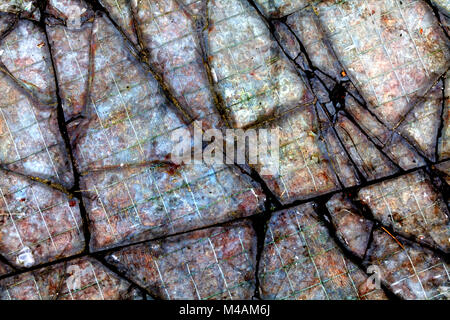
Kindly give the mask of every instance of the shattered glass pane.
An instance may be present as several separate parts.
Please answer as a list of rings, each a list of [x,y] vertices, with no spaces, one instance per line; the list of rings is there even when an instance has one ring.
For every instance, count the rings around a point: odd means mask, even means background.
[[[449,189],[450,177],[450,105],[448,70],[450,66],[450,7],[448,1],[401,0],[43,0],[0,1],[0,292],[1,300],[174,299],[320,299],[324,300],[449,299],[450,290],[449,261],[450,233]],[[267,173],[267,162],[260,148],[255,162],[252,153],[263,139],[252,140],[252,132],[278,132],[276,144],[267,152],[277,170]],[[189,140],[185,151],[196,160],[174,161],[181,140]],[[222,149],[240,144],[241,134],[248,140],[245,151]],[[207,151],[223,162],[207,162]]]

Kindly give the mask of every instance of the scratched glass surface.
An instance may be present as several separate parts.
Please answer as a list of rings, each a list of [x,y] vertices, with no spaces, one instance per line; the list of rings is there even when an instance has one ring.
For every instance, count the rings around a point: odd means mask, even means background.
[[[450,85],[447,75],[450,64],[450,4],[444,0],[19,0],[0,2],[0,299],[146,299],[416,299],[447,300],[450,296],[449,254],[450,248],[449,184],[450,180]],[[228,164],[176,163],[170,161],[174,143],[170,136],[180,127],[192,133],[199,122],[203,129],[280,129],[280,156],[278,173],[263,175],[261,163]]]

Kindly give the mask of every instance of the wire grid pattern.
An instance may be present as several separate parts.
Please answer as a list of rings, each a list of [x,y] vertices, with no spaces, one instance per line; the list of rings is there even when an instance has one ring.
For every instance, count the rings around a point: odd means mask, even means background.
[[[106,222],[108,231],[115,235],[115,241],[119,241],[135,229],[150,224],[151,229],[168,227],[173,231],[173,221],[183,218],[189,220],[196,216],[200,219],[202,224],[208,221],[214,223],[223,219],[223,215],[215,218],[209,215],[208,220],[202,219],[202,211],[206,209],[212,211],[220,207],[225,216],[234,211],[238,212],[238,202],[234,198],[245,193],[254,194],[257,202],[260,202],[251,185],[238,177],[231,168],[220,166],[216,168],[205,166],[187,166],[174,169],[173,178],[168,179],[164,165],[148,166],[134,177],[132,188],[126,179],[113,186],[120,191],[114,193],[118,199],[109,201],[111,190],[97,181],[86,180],[86,189],[96,197],[103,212],[103,217],[95,222]],[[89,165],[94,163],[118,165],[118,169],[126,165],[143,163],[153,156],[149,152],[154,152],[156,157],[162,157],[158,153],[167,154],[171,151],[170,134],[176,129],[183,127],[181,121],[169,110],[165,101],[156,89],[157,85],[137,71],[137,79],[133,79],[137,84],[130,85],[127,78],[123,79],[122,75],[115,70],[111,64],[122,65],[120,69],[133,73],[138,69],[129,58],[120,54],[110,58],[109,48],[120,46],[110,39],[107,44],[99,39],[97,57],[104,65],[96,63],[96,77],[100,83],[105,83],[109,91],[101,90],[101,96],[93,95],[92,106],[98,114],[98,124],[92,124],[93,128],[89,129],[85,139],[77,145],[81,158],[81,166],[89,172]],[[154,225],[154,221],[141,222],[143,218],[149,218],[148,214],[142,214],[142,207],[146,205],[156,205],[165,215],[163,221]],[[211,189],[224,196],[205,205],[197,205],[203,198],[208,197]],[[123,93],[133,87],[132,94],[138,89],[143,92],[135,105],[135,96]],[[176,199],[185,203],[176,209],[170,207]],[[108,27],[100,22],[96,30],[106,31]],[[158,105],[154,106],[148,101],[157,101]],[[188,212],[181,217],[177,217],[181,212]],[[206,184],[210,190],[201,188]],[[232,187],[230,181],[236,182]],[[162,150],[154,150],[161,146]],[[153,215],[155,209],[150,209]],[[101,139],[94,139],[100,135]],[[137,115],[134,110],[139,110]]]
[[[435,192],[427,177],[423,171],[417,171],[392,180],[384,181],[372,186],[360,190],[359,194],[359,198],[368,204],[374,215],[390,225],[398,232],[408,234],[412,234],[421,240],[433,243],[442,248],[448,248],[448,240],[450,237],[450,224],[446,207],[443,200],[440,195]]]
[[[362,299],[373,292],[368,292],[360,295],[358,288],[361,284],[357,277],[361,278],[361,271],[348,260],[343,255],[330,236],[327,229],[318,219],[311,202],[299,207],[276,213],[272,218],[269,224],[265,242],[265,248],[261,259],[260,277],[263,291],[269,292],[271,299],[303,299],[309,295],[322,299]]]
[[[211,30],[209,36],[209,51],[214,79],[238,127],[245,126],[258,121],[260,117],[272,113],[278,113],[278,109],[313,101],[313,99],[308,93],[305,85],[295,72],[292,66],[285,60],[267,28],[252,9],[238,1],[228,3],[222,2],[209,7]]]
[[[382,250],[384,254],[380,257],[371,257],[371,263],[380,266],[382,270],[381,273],[382,278],[392,290],[396,294],[402,294],[409,298],[430,300],[448,298],[450,290],[450,277],[448,267],[441,259],[406,245],[402,248],[388,235],[380,231],[375,231],[374,237],[375,241],[384,237],[389,243],[382,242]],[[418,284],[417,287],[407,281]],[[389,265],[389,268],[384,268],[384,265]],[[402,288],[403,284],[408,289]],[[410,268],[406,267],[408,264]]]
[[[254,286],[253,276],[255,267],[255,239],[247,222],[243,224],[236,224],[223,228],[215,228],[192,232],[187,236],[170,237],[157,243],[152,242],[124,249],[109,256],[111,261],[125,268],[129,274],[144,286],[160,288],[165,299],[196,299],[200,300],[219,299],[248,299],[253,294]]]
[[[358,2],[358,8],[350,13],[344,11],[341,3],[324,8],[320,6],[321,13],[325,8],[327,17],[322,19],[328,26],[331,40],[342,58],[344,65],[356,79],[359,86],[375,107],[390,110],[393,102],[397,109],[395,120],[399,120],[397,114],[403,114],[407,111],[405,108],[415,93],[425,91],[432,80],[429,80],[432,75],[431,66],[427,59],[439,53],[445,54],[448,50],[438,42],[434,43],[437,47],[427,53],[422,47],[425,41],[421,34],[429,30],[434,31],[435,27],[422,19],[414,22],[414,26],[410,28],[410,21],[406,20],[405,11],[413,8],[419,1],[403,1],[403,5],[395,1],[387,1],[379,2],[363,0]],[[387,19],[391,16],[398,16],[401,26],[397,26],[400,32],[389,34],[374,18]],[[405,38],[409,40],[403,49],[409,48],[408,52],[415,57],[411,60],[406,62],[395,56],[395,43],[403,43]],[[410,73],[424,75],[415,79],[410,79]],[[373,13],[380,8],[384,11],[377,15]],[[439,62],[437,69],[441,70],[444,66]],[[402,26],[406,26],[406,32],[402,32]],[[356,5],[354,1],[350,1],[352,5]]]
[[[67,264],[61,263],[51,267],[38,270],[37,272],[30,272],[14,277],[3,280],[0,284],[3,288],[3,300],[52,300],[56,298],[64,300],[93,299],[97,300],[116,299],[126,292],[130,285],[126,281],[116,277],[97,262],[91,259],[83,258],[71,262]],[[65,277],[64,282],[60,280]]]
[[[34,183],[29,183],[23,179],[19,178],[17,190],[10,190],[4,186],[0,185],[0,208],[3,222],[1,226],[0,231],[6,235],[2,237],[2,252],[16,263],[15,259],[26,247],[31,250],[35,263],[42,263],[63,256],[69,256],[81,251],[84,246],[84,237],[82,231],[82,223],[78,206],[71,206],[67,198],[60,193]],[[0,177],[4,178],[3,173]]]

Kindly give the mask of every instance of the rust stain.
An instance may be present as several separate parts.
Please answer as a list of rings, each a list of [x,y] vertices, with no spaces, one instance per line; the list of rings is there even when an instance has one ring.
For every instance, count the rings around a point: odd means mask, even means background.
[[[396,241],[403,250],[405,250],[404,246],[402,245],[400,241],[385,228],[382,226],[381,228],[390,236]]]

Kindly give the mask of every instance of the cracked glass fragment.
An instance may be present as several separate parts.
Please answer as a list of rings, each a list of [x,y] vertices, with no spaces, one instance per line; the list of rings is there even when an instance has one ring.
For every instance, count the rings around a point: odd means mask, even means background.
[[[130,243],[159,237],[219,223],[254,214],[261,210],[265,196],[238,172],[227,167],[216,167],[208,170],[204,167],[184,166],[178,169],[168,168],[161,166],[148,166],[143,168],[115,170],[89,174],[83,179],[86,189],[93,190],[84,199],[90,216],[92,237],[91,248],[95,250],[115,246],[122,243]]]
[[[238,128],[247,127],[282,114],[288,110],[312,102],[313,98],[310,92],[300,78],[297,72],[284,55],[272,37],[268,28],[256,11],[246,2],[234,0],[227,1],[221,0],[208,3],[209,20],[208,41],[208,54],[215,84],[223,98],[233,126]]]
[[[206,52],[202,53],[204,46],[203,41],[201,20],[205,18],[195,14],[195,10],[201,2],[195,1],[185,1],[193,3],[184,5],[181,1],[175,1],[160,0],[150,2],[138,1],[131,4],[138,4],[133,10],[142,40],[142,45],[149,53],[149,62],[156,67],[156,71],[163,76],[163,80],[169,84],[178,101],[192,112],[194,117],[201,117],[207,127],[222,127],[220,117],[214,107],[211,92],[211,85],[203,68],[207,65]]]
[[[365,253],[367,248],[373,223],[363,218],[362,218],[354,204],[342,194],[337,194],[328,201],[326,205],[330,214],[332,222],[336,229],[337,235],[341,241],[346,247],[360,258],[364,258]]]
[[[313,105],[299,107],[289,112],[283,116],[268,123],[264,128],[280,128],[280,154],[279,173],[272,176],[262,176],[271,190],[278,197],[282,203],[289,203],[294,200],[305,199],[333,191],[340,187],[340,183],[346,186],[351,186],[358,182],[356,175],[343,151],[337,142],[334,133],[327,130],[323,124],[319,122],[317,108]],[[324,137],[330,138],[328,142]]]
[[[122,29],[130,41],[137,45],[138,44],[136,25],[133,20],[133,14],[131,6],[132,1],[128,0],[101,0],[100,3],[106,8],[109,13],[111,17]],[[136,2],[142,2],[140,0]]]
[[[343,68],[333,52],[332,48],[330,48],[317,16],[312,7],[309,7],[292,14],[287,17],[286,23],[300,40],[314,65],[316,67],[322,72],[338,80],[342,80],[347,77],[342,75]]]
[[[49,0],[47,4],[46,12],[50,14],[47,16],[48,20],[59,19],[59,23],[63,22],[62,24],[71,30],[78,29],[88,20],[92,19],[93,13],[89,6],[83,1],[79,0]]]
[[[301,47],[299,41],[295,38],[293,34],[290,30],[287,25],[282,22],[276,20],[273,22],[276,31],[275,35],[279,42],[280,42],[280,46],[291,60],[293,59],[295,60],[301,53]]]
[[[18,25],[1,43],[1,50],[3,50],[0,83],[3,94],[3,98],[0,103],[0,164],[8,169],[28,175],[53,180],[67,186],[71,186],[73,182],[73,176],[63,140],[60,133],[57,118],[55,86],[45,35],[33,22],[21,20]]]
[[[343,114],[339,113],[336,125],[336,129],[341,138],[341,140],[348,151],[354,162],[367,180],[371,180],[386,176],[391,175],[397,172],[397,169],[387,157],[381,153],[353,123]]]
[[[63,193],[36,182],[32,182],[27,178],[0,170],[0,254],[6,258],[10,263],[18,268],[26,268],[79,253],[84,249],[84,236],[82,231],[83,225],[77,201],[69,198]]]
[[[396,295],[404,299],[410,300],[415,299],[428,300],[437,299],[448,300],[450,287],[449,266],[438,256],[429,250],[413,244],[407,244],[406,241],[399,242],[382,230],[375,230],[373,236],[373,240],[368,253],[370,264],[379,266],[381,275],[381,281]]]
[[[36,105],[43,109],[49,109],[56,105],[55,84],[51,61],[46,40],[45,33],[34,22],[25,20],[20,20],[16,28],[10,32],[2,42],[0,48],[4,52],[1,57],[1,61],[12,76],[14,80],[31,98]]]
[[[58,264],[31,272],[24,273],[14,277],[6,278],[0,281],[0,300],[119,300],[142,300],[142,293],[125,280],[119,277],[95,260],[91,258],[82,258]]]
[[[344,256],[339,248],[331,237],[328,230],[315,211],[313,202],[289,209],[274,213],[268,225],[259,273],[261,284],[261,296],[266,299],[336,299],[340,300],[349,299],[387,299],[380,289],[371,290],[367,284],[368,276],[360,269]]]
[[[427,175],[421,170],[415,172],[361,189],[358,194],[358,197],[361,202],[369,207],[374,217],[380,221],[385,225],[393,228],[393,230],[406,237],[412,237],[423,243],[427,244],[448,253],[450,246],[450,214],[441,194],[436,191]]]
[[[86,116],[85,109],[88,102],[89,79],[90,65],[90,39],[92,32],[92,24],[87,19],[94,14],[80,1],[50,1],[47,10],[52,16],[47,19],[47,25],[46,25],[57,76],[64,114],[67,121],[79,116]],[[60,20],[64,21],[65,25],[61,24]]]
[[[368,266],[368,270],[377,270],[375,267],[379,268],[377,272],[380,280],[394,295],[403,299],[442,299],[447,300],[449,296],[449,286],[450,278],[448,272],[448,265],[439,255],[426,248],[421,247],[417,244],[408,241],[400,236],[394,235],[383,227],[377,227],[373,231],[369,248],[363,248],[366,252],[364,263]],[[368,235],[366,229],[357,227],[362,225],[373,224],[361,215],[360,211],[350,204],[349,200],[338,196],[339,200],[348,204],[348,208],[352,207],[353,238],[365,239]],[[337,219],[336,220],[338,231],[346,223]],[[331,203],[336,203],[334,199]],[[358,231],[361,232],[358,236]]]
[[[345,104],[346,115],[351,116],[361,129],[361,131],[374,145],[378,146],[385,155],[390,160],[398,165],[404,170],[409,170],[424,165],[425,163],[424,159],[420,156],[414,147],[395,131],[389,129],[376,118],[370,111],[363,107],[353,98],[348,96],[346,99]]]
[[[126,248],[108,255],[107,261],[116,266],[134,281],[146,289],[154,296],[165,299],[251,299],[255,289],[256,243],[256,236],[249,220],[220,227],[206,229]]]
[[[398,127],[398,131],[404,134],[404,136],[421,150],[429,160],[436,161],[436,145],[438,138],[439,124],[441,121],[442,107],[443,109],[442,94],[443,89],[441,82],[429,91],[424,101],[419,102],[406,116],[402,124]]]
[[[425,2],[413,0],[402,1],[378,0],[370,0],[363,3],[355,0],[334,3],[333,1],[322,1],[317,7],[319,18],[335,51],[348,74],[370,105],[371,110],[386,124],[392,127],[399,126],[408,112],[422,96],[426,95],[435,82],[448,69],[450,52],[448,42],[431,9]]]

